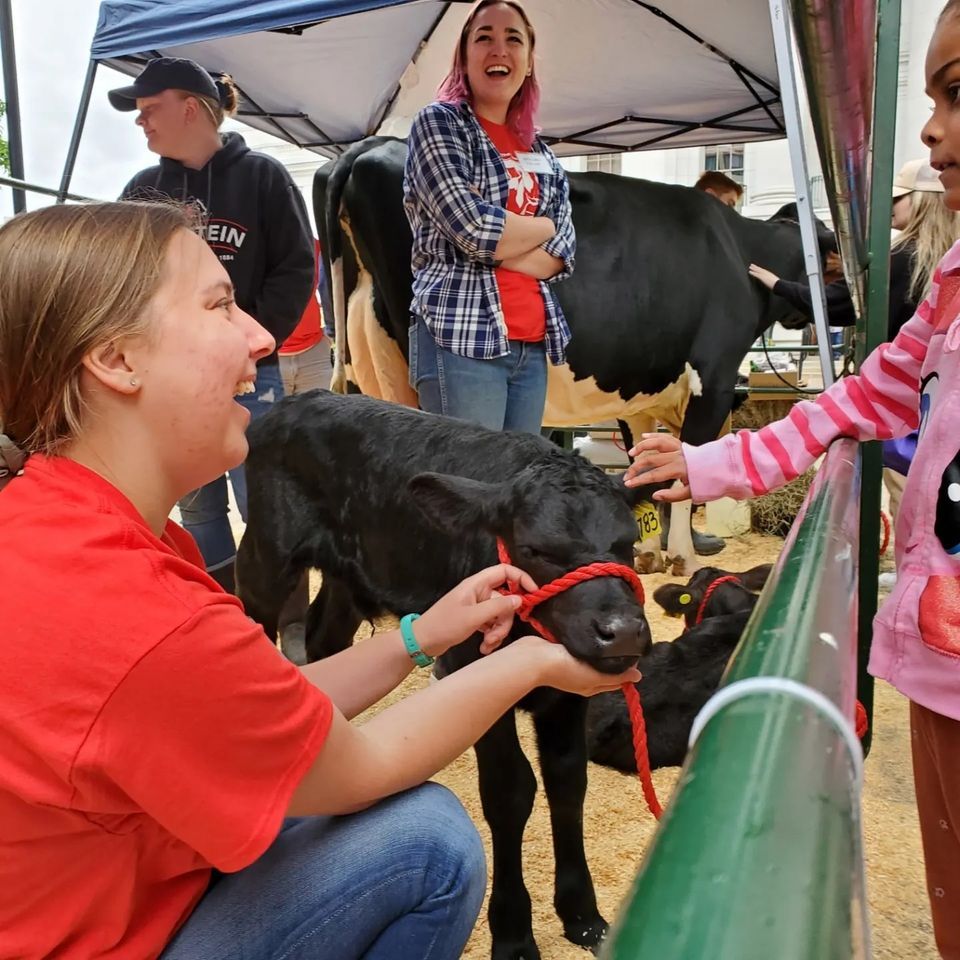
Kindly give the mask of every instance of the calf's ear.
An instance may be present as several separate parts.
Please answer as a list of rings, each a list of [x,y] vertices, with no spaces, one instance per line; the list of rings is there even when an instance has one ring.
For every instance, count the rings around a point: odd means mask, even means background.
[[[491,530],[499,528],[506,508],[506,494],[502,484],[493,484],[456,476],[436,473],[423,473],[413,476],[407,485],[420,509],[438,528],[453,534],[475,529],[479,527]]]
[[[700,591],[688,585],[680,584],[663,584],[654,591],[653,597],[656,603],[670,616],[681,617],[692,607],[696,607],[702,598]]]
[[[769,576],[772,569],[772,564],[769,563],[756,566],[742,573],[736,574],[745,588],[753,592],[758,592],[762,590]]]
[[[626,487],[623,482],[623,474],[619,474],[612,477],[612,481],[627,501],[630,506],[634,507],[641,503],[657,504],[652,495],[655,491],[667,489],[673,485],[673,481],[666,481],[642,485],[637,487]]]

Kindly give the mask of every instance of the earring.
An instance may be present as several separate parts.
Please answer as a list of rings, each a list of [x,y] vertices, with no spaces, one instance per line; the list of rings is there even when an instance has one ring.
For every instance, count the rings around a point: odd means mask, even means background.
[[[139,383],[138,379],[134,376],[135,377],[130,377],[129,383],[131,387],[136,387],[140,384]]]

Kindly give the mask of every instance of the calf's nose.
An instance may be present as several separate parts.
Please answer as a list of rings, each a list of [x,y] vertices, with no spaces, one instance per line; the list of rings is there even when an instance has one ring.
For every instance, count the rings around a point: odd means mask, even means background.
[[[651,642],[649,627],[644,619],[616,616],[601,620],[593,620],[593,626],[601,657],[639,657],[648,652]]]

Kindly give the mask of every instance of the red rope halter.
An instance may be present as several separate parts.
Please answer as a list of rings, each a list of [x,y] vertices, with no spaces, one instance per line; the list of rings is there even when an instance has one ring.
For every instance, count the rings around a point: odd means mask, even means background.
[[[741,584],[740,578],[734,575],[725,575],[717,578],[710,583],[705,592],[698,609],[695,620],[695,625],[701,625],[707,605],[713,593],[721,584],[729,582]]]
[[[534,607],[577,584],[599,577],[614,576],[621,578],[630,585],[641,605],[645,604],[645,594],[639,577],[633,569],[621,564],[609,562],[596,562],[582,566],[527,594],[515,583],[510,583],[510,592],[521,596],[521,604],[516,614],[550,642],[558,642],[555,636],[531,615]],[[662,808],[657,799],[652,781],[648,756],[645,725],[638,691],[633,683],[625,682],[622,686],[632,725],[634,750],[641,787],[649,809],[657,820],[662,816]],[[502,540],[497,538],[498,557],[501,563],[511,564],[510,554]]]
[[[879,556],[882,557],[886,554],[891,538],[891,521],[885,511],[881,510],[880,517],[883,529],[881,545],[879,551]]]

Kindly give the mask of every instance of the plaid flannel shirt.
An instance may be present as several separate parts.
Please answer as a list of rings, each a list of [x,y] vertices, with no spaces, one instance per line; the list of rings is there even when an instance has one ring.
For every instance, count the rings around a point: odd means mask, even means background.
[[[404,181],[404,205],[413,233],[412,268],[414,277],[411,312],[423,319],[439,345],[457,354],[482,360],[507,355],[510,351],[498,288],[493,268],[496,248],[504,229],[509,183],[502,159],[467,103],[453,104],[434,102],[419,112],[411,129]],[[576,245],[566,174],[548,146],[537,137],[531,150],[547,157],[552,172],[538,174],[539,196],[537,215],[551,217],[558,231],[542,248],[565,263],[560,273],[539,284],[545,301],[547,354],[553,364],[562,364],[570,332],[550,285],[571,275]]]

